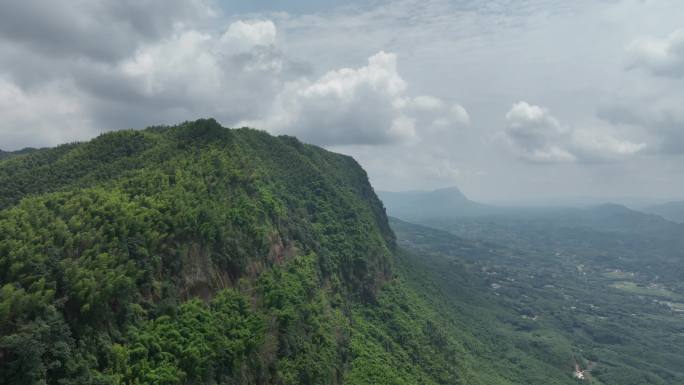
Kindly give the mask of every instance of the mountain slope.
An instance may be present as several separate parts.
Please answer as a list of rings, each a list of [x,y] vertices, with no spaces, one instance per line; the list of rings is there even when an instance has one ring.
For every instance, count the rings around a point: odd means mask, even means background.
[[[344,376],[349,358],[351,303],[371,303],[390,272],[390,256],[394,241],[383,210],[363,172],[353,159],[303,144],[290,137],[275,138],[255,130],[226,130],[210,119],[173,127],[109,133],[90,142],[49,149],[0,161],[0,280],[0,383],[167,383],[336,383]]]
[[[382,206],[363,171],[353,159],[302,143],[291,137],[276,137],[251,129],[227,130],[210,119],[173,126],[107,133],[91,141],[38,150],[0,161],[0,383],[38,384],[515,384],[515,378],[493,369],[469,348],[478,342],[456,325],[425,296],[410,269],[405,269]]]
[[[0,161],[0,384],[355,384],[572,385],[574,363],[588,359],[569,343],[550,334],[541,335],[519,314],[528,315],[530,305],[503,307],[480,268],[471,268],[477,259],[522,263],[524,259],[501,254],[498,246],[394,224],[403,236],[412,232],[414,242],[397,245],[385,211],[359,165],[351,157],[335,154],[289,137],[276,137],[251,129],[226,129],[209,119],[173,126],[107,133],[91,141],[37,150]]]

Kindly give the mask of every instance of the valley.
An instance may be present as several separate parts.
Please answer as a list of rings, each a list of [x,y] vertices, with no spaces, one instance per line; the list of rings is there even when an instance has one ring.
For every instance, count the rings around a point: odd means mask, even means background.
[[[668,270],[676,269],[677,261],[667,267],[660,254],[642,248],[627,255],[621,241],[624,235],[593,230],[594,236],[588,239],[579,229],[563,231],[546,226],[556,237],[549,236],[530,224],[517,223],[515,232],[507,232],[491,217],[486,219],[457,219],[436,221],[433,225],[450,231],[410,224],[393,218],[392,223],[400,244],[420,255],[432,255],[425,268],[433,268],[436,259],[445,264],[463,264],[464,272],[451,276],[444,272],[434,275],[441,278],[445,287],[454,287],[453,282],[466,273],[483,294],[481,306],[496,314],[495,329],[503,331],[504,337],[521,346],[535,358],[566,367],[568,372],[572,372],[576,361],[583,380],[598,384],[674,384],[684,380],[684,352],[684,315],[681,311],[681,285]],[[584,241],[571,238],[578,230]],[[511,239],[519,240],[512,246],[506,246]],[[456,289],[449,289],[446,295],[455,295]],[[674,249],[669,255],[678,255]],[[457,235],[472,237],[467,239]]]

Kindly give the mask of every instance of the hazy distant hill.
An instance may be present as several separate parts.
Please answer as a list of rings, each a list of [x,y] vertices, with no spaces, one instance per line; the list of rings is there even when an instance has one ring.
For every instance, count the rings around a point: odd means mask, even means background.
[[[28,147],[17,151],[4,151],[0,149],[0,160],[12,157],[14,156],[26,154],[38,150],[35,148]]]
[[[426,224],[449,222],[453,219],[482,217],[495,222],[514,223],[519,222],[544,224],[567,227],[580,227],[623,232],[638,232],[663,235],[668,237],[681,231],[681,227],[671,221],[684,222],[684,202],[674,203],[654,207],[644,212],[634,210],[619,204],[607,203],[585,208],[563,207],[509,207],[488,205],[469,200],[456,186],[430,191],[377,192],[390,215],[406,220]]]
[[[644,209],[643,211],[645,212],[659,215],[669,220],[679,222],[684,222],[684,201],[677,202],[669,202],[664,204],[651,206]]]
[[[585,227],[608,231],[627,232],[631,232],[644,234],[661,235],[669,236],[673,234],[681,232],[682,226],[656,215],[633,210],[622,205],[609,203],[582,209],[568,209],[548,217],[560,225],[572,227]]]
[[[414,191],[394,192],[380,191],[378,194],[388,211],[390,215],[409,220],[443,217],[462,217],[487,215],[497,213],[500,209],[473,201],[469,199],[456,187],[450,187],[431,191]]]

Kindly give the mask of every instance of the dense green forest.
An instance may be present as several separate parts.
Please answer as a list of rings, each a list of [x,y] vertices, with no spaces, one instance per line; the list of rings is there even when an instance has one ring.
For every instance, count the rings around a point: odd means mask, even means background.
[[[376,302],[380,285],[389,277],[393,234],[362,169],[352,159],[309,146],[288,137],[274,138],[257,130],[226,130],[210,119],[174,126],[108,133],[88,143],[70,144],[7,159],[0,164],[0,330],[0,382],[17,384],[60,383],[164,384],[193,383],[340,383],[353,359],[350,327],[354,305]]]
[[[0,383],[27,384],[462,384],[514,383],[477,361],[466,344],[479,343],[460,336],[456,325],[433,307],[402,273],[401,257],[382,205],[355,160],[304,144],[291,137],[275,137],[252,129],[226,129],[209,119],[180,125],[107,133],[87,143],[75,143],[13,155],[0,163]]]

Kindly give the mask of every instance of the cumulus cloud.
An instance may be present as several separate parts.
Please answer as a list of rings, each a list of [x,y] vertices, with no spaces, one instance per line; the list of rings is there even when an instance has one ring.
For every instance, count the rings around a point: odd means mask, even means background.
[[[420,130],[446,130],[469,123],[468,113],[460,105],[447,103],[435,97],[407,95],[407,82],[399,75],[396,54],[380,52],[368,59],[367,65],[357,68],[333,69],[320,76],[312,76],[311,65],[290,59],[278,48],[278,26],[270,19],[244,19],[225,24],[206,22],[216,16],[205,0],[169,4],[154,0],[143,3],[128,1],[116,2],[104,0],[60,7],[51,15],[35,0],[2,5],[0,16],[0,48],[7,54],[0,58],[0,72],[7,92],[16,91],[25,96],[20,107],[42,115],[42,121],[56,116],[41,109],[42,100],[35,95],[51,95],[51,84],[69,84],[73,116],[81,116],[78,120],[70,120],[72,137],[80,139],[99,130],[146,126],[211,116],[228,126],[247,125],[276,132],[297,135],[310,142],[323,145],[358,144],[371,145],[416,139]],[[8,14],[28,25],[35,23],[40,31],[13,25]],[[8,136],[18,129],[7,122],[0,130]],[[141,20],[142,14],[151,16]]]
[[[243,120],[261,118],[269,109],[275,97],[286,82],[300,77],[307,72],[306,67],[288,59],[275,45],[277,32],[271,20],[239,20],[232,23],[221,33],[201,32],[193,29],[178,31],[167,38],[141,47],[129,58],[88,78],[81,76],[85,87],[99,95],[110,91],[112,87],[126,87],[122,91],[127,100],[136,101],[126,106],[134,110],[139,107],[148,111],[158,110],[167,121],[175,121],[203,116],[214,116],[224,124],[231,125]],[[111,119],[103,115],[117,108],[122,98],[106,98],[94,110],[106,122]],[[135,120],[139,127],[153,122]]]
[[[546,108],[521,101],[513,105],[505,117],[508,124],[502,135],[503,139],[516,154],[523,160],[533,163],[589,162],[606,161],[639,153],[646,145],[642,143],[635,143],[617,138],[608,128],[580,129],[574,129],[563,124]]]
[[[567,134],[567,130],[560,123],[547,109],[521,101],[513,105],[506,115],[508,125],[504,133],[505,137],[511,146],[518,151],[521,158],[527,161],[538,163],[547,163],[573,161],[577,158],[562,146],[563,139]]]
[[[234,22],[221,29],[206,32],[191,28],[176,28],[160,39],[141,44],[122,58],[108,62],[65,58],[50,63],[42,59],[37,52],[14,47],[6,51],[9,57],[0,58],[6,90],[19,90],[26,95],[50,94],[50,84],[69,84],[72,89],[70,93],[81,117],[69,131],[74,139],[82,139],[99,130],[144,126],[162,123],[172,123],[204,116],[213,116],[228,125],[247,119],[257,119],[270,110],[272,102],[286,81],[300,77],[307,72],[305,67],[287,59],[275,46],[276,27],[270,20],[248,20]],[[14,131],[23,129],[6,122],[0,130],[4,136],[15,135]],[[45,113],[44,120],[55,116],[46,112],[39,106],[21,105],[35,114]],[[24,71],[21,62],[32,63],[32,71]],[[26,98],[23,103],[40,103],[40,99]],[[1,145],[6,149],[10,146],[7,141]],[[45,138],[54,138],[46,132]]]
[[[642,38],[635,40],[628,45],[627,50],[630,57],[630,68],[641,68],[657,76],[670,77],[684,77],[684,29],[680,29],[663,38]]]
[[[274,103],[273,109],[266,119],[244,123],[280,132],[287,132],[317,144],[330,145],[381,144],[414,139],[422,128],[455,126],[468,124],[469,117],[465,109],[459,105],[450,106],[439,98],[428,96],[411,97],[406,95],[407,83],[398,73],[396,55],[382,51],[368,58],[367,65],[359,68],[344,68],[328,72],[316,80],[301,79],[286,84]]]
[[[255,20],[247,21],[239,20],[231,24],[221,38],[223,43],[231,47],[237,52],[250,50],[254,47],[259,46],[267,47],[275,44],[276,36],[276,25],[270,20]]]

